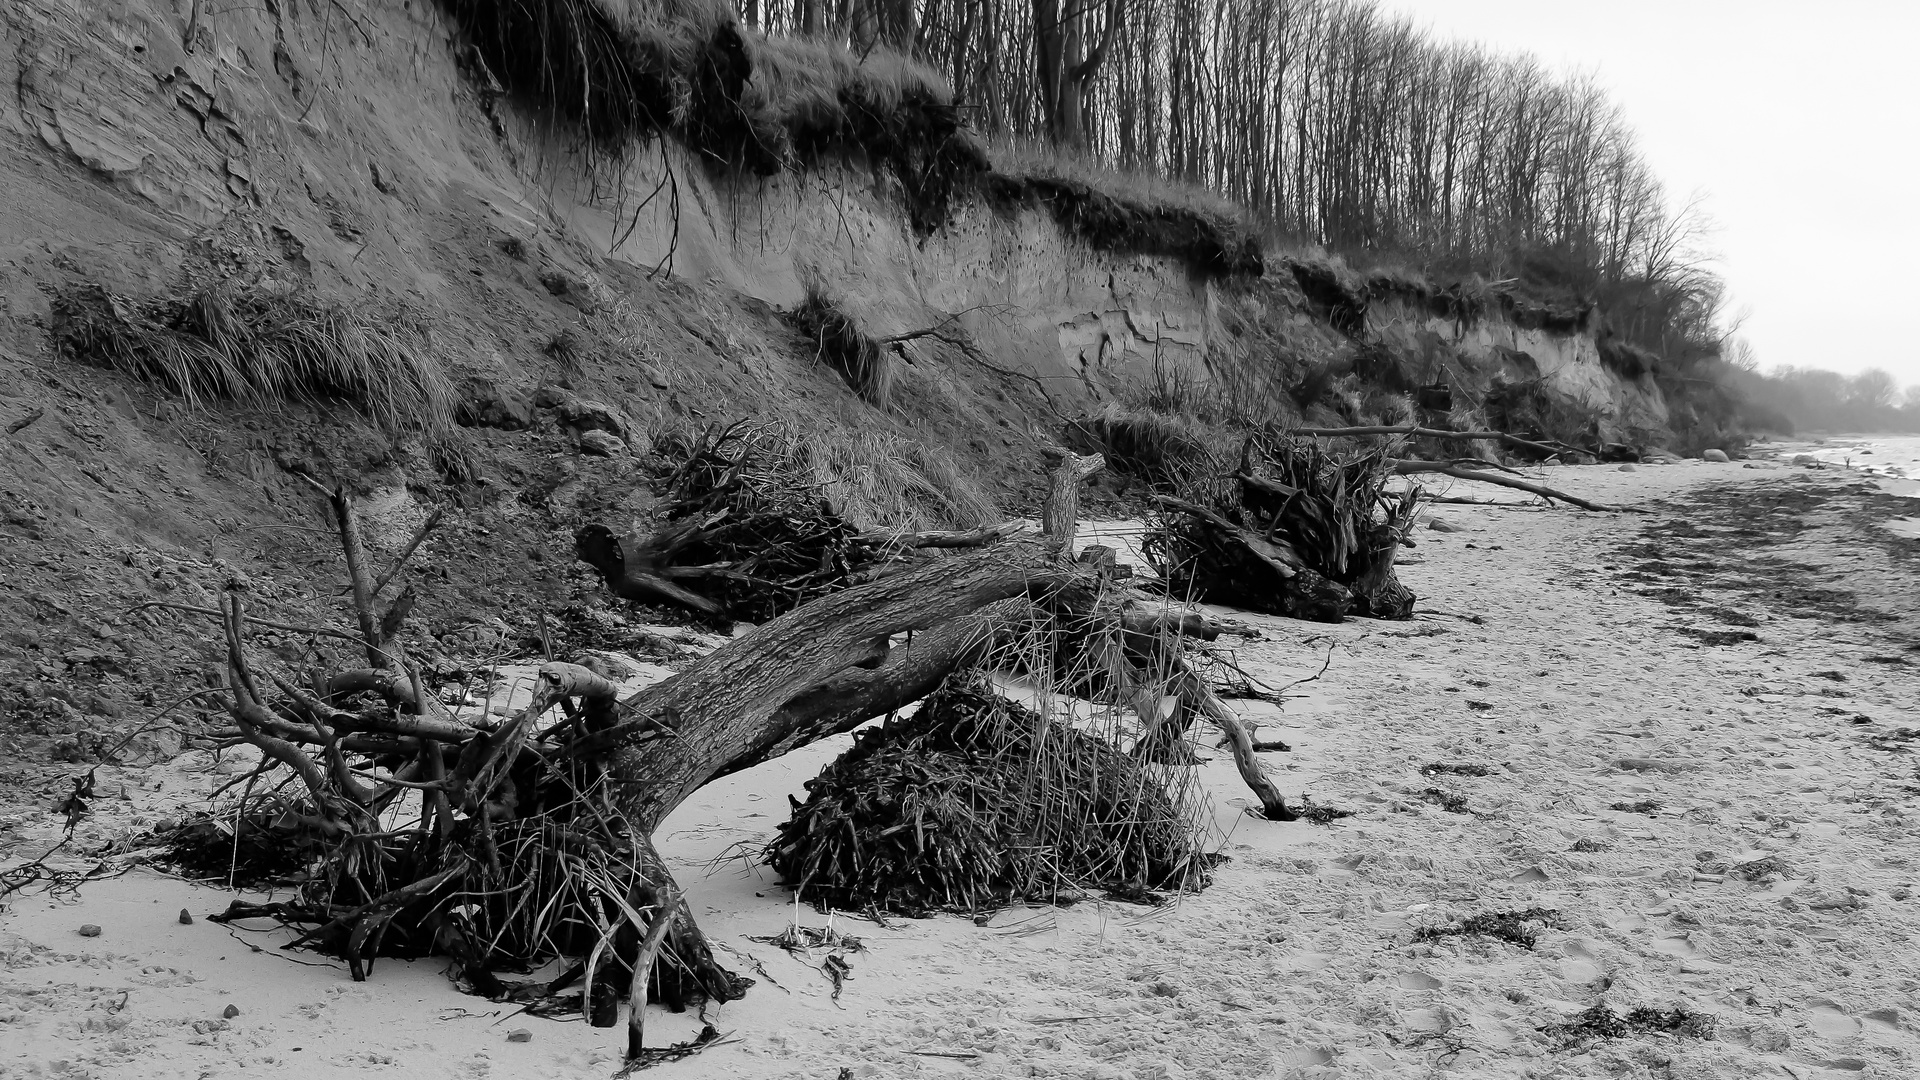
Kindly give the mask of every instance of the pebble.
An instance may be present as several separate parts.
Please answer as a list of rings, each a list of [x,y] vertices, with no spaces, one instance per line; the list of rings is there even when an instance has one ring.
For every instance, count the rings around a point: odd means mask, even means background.
[[[579,435],[578,444],[582,452],[593,455],[612,457],[626,452],[628,446],[615,436],[601,430],[589,430]]]
[[[179,925],[193,925],[194,919],[188,909],[182,908],[179,913],[178,918]]]
[[[1428,528],[1433,531],[1445,533],[1453,533],[1463,531],[1462,527],[1441,518],[1435,517],[1429,520]]]
[[[100,936],[102,932],[102,927],[97,924],[84,924],[78,930],[79,936],[92,938]]]
[[[1619,466],[1617,471],[1624,472],[1633,472],[1637,471],[1637,466],[1631,463],[1624,463]]]
[[[532,1041],[532,1034],[530,1030],[522,1028],[509,1031],[507,1035],[507,1041],[511,1043],[524,1043]]]
[[[222,1016],[226,1019],[231,1019],[240,1015],[240,1011],[236,1005],[230,1003],[223,1009]]]
[[[1730,457],[1725,451],[1717,449],[1708,449],[1702,452],[1702,458],[1706,461],[1720,463],[1726,463],[1730,462]]]

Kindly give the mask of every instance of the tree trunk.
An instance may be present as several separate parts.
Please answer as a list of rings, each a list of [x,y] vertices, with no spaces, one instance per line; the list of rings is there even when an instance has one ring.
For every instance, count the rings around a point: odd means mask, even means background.
[[[957,558],[946,559],[821,598],[729,642],[680,674],[622,700],[620,720],[637,725],[628,743],[613,751],[608,763],[624,792],[621,809],[635,831],[649,831],[692,792],[718,776],[746,768],[795,745],[809,732],[816,737],[913,702],[967,654],[966,634],[983,632],[970,617],[987,606],[1018,596],[1038,596],[1090,574],[1055,559],[1048,541],[1022,539]],[[922,632],[920,642],[888,649],[877,667],[857,669],[875,660],[875,643],[907,632]],[[834,710],[836,700],[852,710]]]

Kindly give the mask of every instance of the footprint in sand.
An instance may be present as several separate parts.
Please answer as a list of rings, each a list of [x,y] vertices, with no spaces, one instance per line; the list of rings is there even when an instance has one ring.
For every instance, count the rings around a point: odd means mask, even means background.
[[[1410,971],[1399,975],[1396,981],[1398,986],[1403,989],[1414,990],[1437,990],[1443,985],[1441,980],[1422,972]]]
[[[1567,960],[1560,964],[1560,975],[1563,980],[1570,983],[1581,984],[1591,983],[1601,976],[1603,970],[1596,964],[1583,960]]]
[[[1671,935],[1657,938],[1652,942],[1653,948],[1660,953],[1678,958],[1685,959],[1697,956],[1701,950],[1685,935]]]
[[[1311,952],[1302,952],[1287,958],[1285,963],[1288,970],[1302,973],[1319,971],[1328,966],[1333,958],[1330,954]]]
[[[1593,959],[1597,957],[1599,943],[1591,939],[1581,938],[1575,938],[1563,942],[1562,947],[1565,954],[1569,957],[1577,959]]]
[[[1852,1037],[1861,1033],[1862,1025],[1858,1019],[1848,1015],[1832,1002],[1826,1002],[1808,1009],[1805,1022],[1813,1032],[1826,1040],[1835,1041]]]
[[[1443,1033],[1457,1026],[1452,1015],[1445,1007],[1434,1007],[1409,1010],[1400,1015],[1400,1022],[1407,1029],[1416,1032],[1431,1034]]]
[[[1904,1025],[1898,1010],[1890,1008],[1872,1010],[1864,1015],[1863,1019],[1868,1028],[1881,1033],[1898,1033],[1904,1030]]]
[[[1301,1069],[1332,1064],[1335,1056],[1332,1051],[1325,1048],[1311,1047],[1300,1047],[1287,1051],[1279,1057],[1279,1064],[1282,1069]]]

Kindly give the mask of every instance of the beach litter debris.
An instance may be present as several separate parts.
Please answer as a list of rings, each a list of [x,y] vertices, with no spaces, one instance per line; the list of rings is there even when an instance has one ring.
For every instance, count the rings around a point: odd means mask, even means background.
[[[1415,930],[1413,939],[1415,943],[1435,941],[1453,937],[1474,936],[1490,938],[1530,950],[1537,944],[1541,928],[1563,929],[1566,923],[1558,910],[1535,906],[1522,910],[1489,912],[1477,914],[1450,925],[1422,927]]]

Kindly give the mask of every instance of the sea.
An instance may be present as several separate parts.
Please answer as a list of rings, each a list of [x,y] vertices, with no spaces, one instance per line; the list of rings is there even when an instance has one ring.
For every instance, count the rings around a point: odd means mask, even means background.
[[[1920,435],[1849,434],[1830,436],[1819,440],[1753,444],[1750,452],[1774,454],[1782,461],[1790,461],[1803,453],[1823,462],[1870,475],[1886,493],[1911,499],[1911,510],[1882,524],[1899,535],[1920,540]]]

